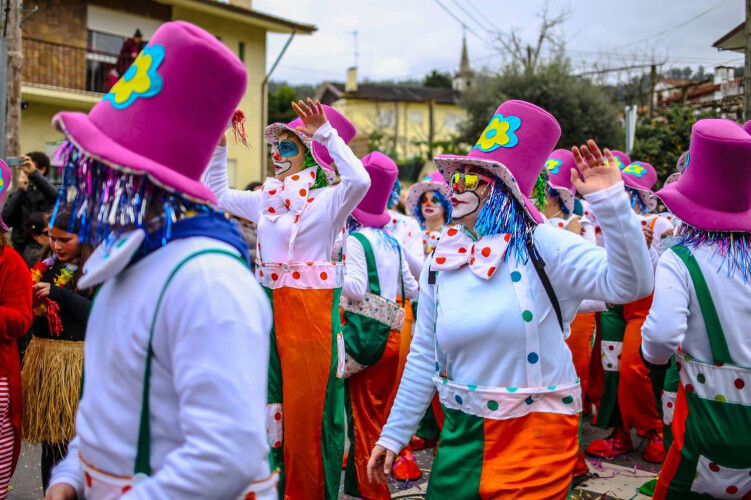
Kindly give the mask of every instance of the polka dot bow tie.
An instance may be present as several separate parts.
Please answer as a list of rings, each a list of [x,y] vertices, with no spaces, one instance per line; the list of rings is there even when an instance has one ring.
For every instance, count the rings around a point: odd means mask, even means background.
[[[499,267],[507,249],[510,238],[510,234],[502,234],[483,237],[478,242],[473,242],[470,236],[456,228],[445,228],[436,247],[432,267],[436,270],[451,270],[459,268],[468,263],[471,270],[477,277],[488,280]]]
[[[263,214],[272,221],[274,221],[286,213],[300,214],[304,208],[310,196],[310,189],[315,180],[315,168],[313,167],[287,177],[283,181],[273,178],[268,178],[264,183],[262,190],[262,198]]]

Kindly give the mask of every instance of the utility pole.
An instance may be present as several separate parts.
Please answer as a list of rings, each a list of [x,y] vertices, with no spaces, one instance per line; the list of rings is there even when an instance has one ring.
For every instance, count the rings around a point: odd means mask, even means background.
[[[21,40],[22,36],[21,28],[22,14],[22,0],[7,0],[9,9],[5,11],[7,16],[5,20],[4,33],[7,40],[8,57],[7,62],[7,86],[6,137],[5,152],[6,156],[17,156],[21,153],[20,144],[21,114],[21,91],[22,61],[23,57]]]
[[[650,77],[648,101],[648,115],[651,119],[654,114],[654,97],[657,80],[656,64],[652,63],[650,71]],[[746,0],[750,2],[751,0]]]
[[[434,156],[433,152],[434,134],[434,114],[435,98],[428,99],[428,157],[431,161]]]
[[[751,0],[746,0],[745,40],[745,51],[744,84],[744,120],[748,120],[751,119]]]

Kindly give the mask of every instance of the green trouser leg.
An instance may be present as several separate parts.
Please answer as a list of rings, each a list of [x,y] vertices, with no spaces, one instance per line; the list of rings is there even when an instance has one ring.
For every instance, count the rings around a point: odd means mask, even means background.
[[[445,418],[435,459],[433,465],[426,495],[426,499],[433,500],[452,498],[464,500],[473,499],[479,499],[480,483],[484,454],[484,418],[466,414],[461,411],[443,407]]]
[[[420,422],[415,435],[425,440],[431,440],[438,439],[441,431],[431,404]]]
[[[337,337],[341,332],[341,321],[339,313],[339,305],[341,293],[341,289],[335,289],[331,314],[332,322],[331,328],[332,334],[332,352],[328,383],[325,399],[322,426],[321,447],[324,470],[324,492],[326,500],[334,500],[338,498],[341,479],[341,466],[343,458],[345,425],[342,409],[344,405],[344,379],[337,377],[338,359],[338,350]]]
[[[268,388],[267,397],[267,404],[280,404],[283,402],[282,379],[281,365],[278,352],[275,327],[272,325],[270,333],[270,351],[267,388]],[[283,498],[285,489],[285,472],[283,450],[283,439],[282,446],[270,448],[269,458],[271,471],[279,470],[279,482],[277,486],[280,498]],[[273,290],[264,287],[265,291],[273,309]],[[270,443],[271,447],[274,443]]]
[[[619,372],[605,369],[604,389],[597,415],[595,426],[605,429],[623,427],[621,414],[618,402],[618,398]],[[600,314],[600,322],[603,342],[623,342],[626,324],[623,318],[623,306],[616,306]]]

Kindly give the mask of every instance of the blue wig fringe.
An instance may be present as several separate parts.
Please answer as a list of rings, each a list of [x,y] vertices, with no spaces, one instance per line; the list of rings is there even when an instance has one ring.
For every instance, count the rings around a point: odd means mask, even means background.
[[[644,214],[649,213],[650,210],[647,204],[643,200],[639,191],[626,185],[626,190],[631,196],[631,205],[633,209],[638,203],[639,210],[640,210],[639,214]]]
[[[376,232],[381,240],[389,247],[396,251],[399,251],[400,245],[396,239],[386,227],[384,226],[378,228],[372,227]],[[347,220],[346,227],[347,234],[349,235],[365,227],[352,216],[350,215]]]
[[[553,188],[552,186],[548,186],[547,192],[553,199],[558,201],[560,209],[563,214],[568,215],[570,212],[563,202],[557,189]]]
[[[684,245],[692,252],[702,245],[710,246],[713,252],[720,255],[722,259],[718,272],[725,265],[728,276],[732,276],[735,272],[741,272],[745,284],[751,277],[751,232],[716,232],[708,231],[691,226],[683,222],[677,231],[676,245]]]
[[[397,178],[392,189],[388,202],[388,206],[389,208],[399,203],[402,190],[401,184],[399,179]]]
[[[162,231],[162,240],[166,243],[171,231],[172,224],[190,212],[203,212],[214,211],[208,205],[187,200],[178,193],[168,191],[152,182],[147,175],[116,169],[90,157],[67,141],[59,148],[62,162],[63,183],[60,189],[50,222],[51,225],[60,211],[68,209],[73,213],[69,224],[71,233],[77,222],[79,241],[95,245],[112,243],[123,230],[137,228]],[[151,207],[159,217],[155,220],[146,220],[153,215],[148,212]]]
[[[435,190],[433,191],[428,191],[422,195],[419,199],[416,207],[412,207],[414,216],[418,221],[422,229],[425,229],[425,219],[420,210],[420,206],[423,196],[433,193],[439,201],[443,209],[445,222],[451,220],[452,206],[450,202],[440,191]]]
[[[525,208],[512,195],[501,180],[494,176],[495,181],[491,187],[491,191],[484,205],[480,211],[474,228],[478,235],[485,236],[510,233],[509,248],[511,252],[507,250],[504,256],[505,261],[508,257],[509,253],[513,253],[516,259],[526,263],[529,257],[526,241],[533,232],[537,224],[527,212]]]

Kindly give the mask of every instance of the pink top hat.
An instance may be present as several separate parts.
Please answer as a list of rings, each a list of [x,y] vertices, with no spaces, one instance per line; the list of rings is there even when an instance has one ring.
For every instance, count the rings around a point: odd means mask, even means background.
[[[652,189],[657,181],[657,175],[655,170],[652,165],[646,162],[636,161],[631,163],[621,170],[621,175],[625,185],[639,191],[640,196],[651,212],[656,208],[657,202],[653,197],[653,193]]]
[[[316,162],[323,168],[327,180],[329,184],[334,182],[336,175],[335,169],[332,165],[334,162],[327,149],[324,145],[313,140],[296,127],[305,127],[303,121],[298,117],[287,124],[281,123],[275,123],[266,127],[265,132],[265,139],[271,144],[277,141],[280,134],[284,131],[289,131],[297,135],[306,147],[310,150],[312,145],[312,154]],[[347,118],[334,108],[326,105],[322,105],[325,115],[331,125],[337,132],[347,145],[356,134],[356,128]]]
[[[10,188],[10,184],[12,176],[11,170],[4,161],[0,160],[0,208],[2,205],[5,197],[7,193]],[[8,231],[9,229],[5,224],[0,215],[0,226],[3,230]]]
[[[447,198],[449,197],[450,189],[446,181],[443,177],[440,172],[433,172],[422,180],[412,185],[409,189],[405,204],[412,214],[417,214],[420,209],[419,205],[422,195],[428,192],[437,191]]]
[[[247,78],[244,64],[214,36],[198,27],[182,21],[163,23],[124,75],[89,113],[63,112],[56,114],[52,121],[75,146],[89,156],[115,169],[145,174],[158,185],[197,201],[216,203],[213,192],[201,182],[201,177],[219,140],[246,90]]]
[[[670,211],[687,224],[703,230],[722,232],[751,232],[751,147],[751,136],[736,122],[723,119],[702,119],[693,126],[689,152],[690,161],[677,181],[665,187],[656,193]]]
[[[622,170],[631,163],[630,157],[624,153],[618,150],[611,150],[611,151],[620,170]]]
[[[570,213],[574,208],[574,198],[576,190],[571,181],[571,170],[578,170],[573,154],[570,150],[564,149],[558,149],[553,151],[548,159],[545,163],[549,179],[548,184],[559,193],[562,201]]]
[[[476,144],[467,156],[442,155],[435,158],[436,166],[448,182],[452,174],[464,165],[475,165],[485,169],[502,180],[514,197],[521,203],[536,222],[541,223],[545,220],[529,198],[541,171],[553,151],[561,133],[560,126],[554,117],[542,108],[528,102],[516,100],[509,100],[500,105]]]
[[[750,134],[751,134],[751,120],[745,122],[743,126],[744,131],[745,131]]]
[[[371,186],[363,199],[353,211],[352,216],[363,225],[371,227],[382,227],[392,219],[387,210],[388,201],[395,181],[398,175],[398,167],[388,156],[375,150],[362,158],[362,162],[371,179]]]

